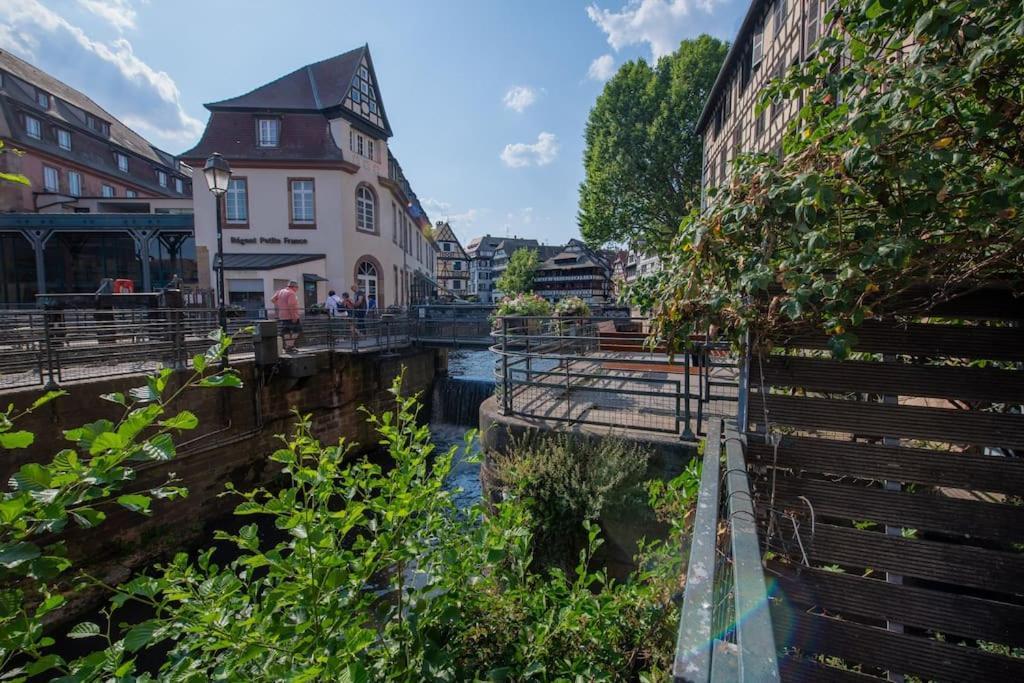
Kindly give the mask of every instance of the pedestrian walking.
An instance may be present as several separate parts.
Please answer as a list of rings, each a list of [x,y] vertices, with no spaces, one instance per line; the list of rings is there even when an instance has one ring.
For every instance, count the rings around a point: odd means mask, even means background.
[[[284,353],[293,354],[297,352],[295,345],[298,337],[301,332],[300,308],[297,296],[298,283],[293,280],[288,282],[287,286],[281,289],[274,294],[271,300],[275,308],[275,316],[278,320],[280,325]]]

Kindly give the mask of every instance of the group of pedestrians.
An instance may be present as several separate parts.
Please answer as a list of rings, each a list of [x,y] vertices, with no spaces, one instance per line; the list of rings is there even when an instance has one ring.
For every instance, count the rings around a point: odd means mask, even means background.
[[[349,318],[355,319],[351,328],[354,336],[359,336],[366,330],[366,318],[375,316],[377,311],[376,297],[372,294],[367,295],[363,290],[356,286],[352,286],[352,295],[344,291],[339,297],[333,289],[329,292],[325,305],[326,310],[330,319]],[[301,308],[297,297],[298,283],[292,279],[286,286],[275,293],[271,300],[275,308],[276,317],[280,323],[280,331],[282,338],[284,352],[288,354],[297,353],[296,342],[302,330],[301,323]]]

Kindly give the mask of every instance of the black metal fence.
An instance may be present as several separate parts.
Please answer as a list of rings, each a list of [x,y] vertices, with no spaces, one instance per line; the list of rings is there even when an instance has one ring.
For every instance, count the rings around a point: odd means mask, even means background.
[[[497,372],[500,406],[504,414],[530,418],[672,434],[691,441],[701,432],[708,417],[735,414],[737,367],[726,345],[696,339],[689,350],[672,354],[662,344],[650,339],[646,320],[634,318],[593,318],[508,317],[500,319],[493,334],[496,341],[492,349],[498,356]]]
[[[185,308],[144,310],[0,310],[0,389],[34,386],[54,386],[70,381],[153,371],[161,367],[185,368],[193,356],[206,350],[210,344],[209,334],[219,326],[216,309]],[[411,345],[413,337],[413,321],[403,316],[393,316],[342,317],[312,316],[303,318],[294,344],[301,351],[331,350],[352,353],[385,352]],[[233,338],[230,356],[235,360],[254,353],[253,324],[264,316],[228,318],[228,332]]]

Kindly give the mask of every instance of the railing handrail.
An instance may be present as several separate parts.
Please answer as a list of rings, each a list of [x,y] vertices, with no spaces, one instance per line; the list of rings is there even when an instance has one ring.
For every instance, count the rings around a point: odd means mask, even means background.
[[[673,672],[675,681],[690,683],[716,683],[735,680],[754,682],[780,680],[778,660],[748,475],[744,455],[745,439],[738,431],[735,422],[715,420],[709,425],[693,529]],[[719,523],[727,525],[729,543],[725,548],[720,546]],[[725,553],[731,563],[731,572],[719,571],[719,557]],[[728,618],[724,626],[715,631],[723,611]],[[715,595],[726,595],[726,604],[716,603]],[[725,449],[725,471],[721,471],[723,442]],[[715,662],[722,657],[728,662]]]

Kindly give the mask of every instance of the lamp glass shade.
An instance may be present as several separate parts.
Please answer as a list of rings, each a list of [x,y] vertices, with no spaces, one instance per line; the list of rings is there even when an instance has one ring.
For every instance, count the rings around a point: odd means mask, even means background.
[[[203,172],[210,190],[214,195],[219,196],[223,194],[227,191],[231,175],[231,168],[227,161],[218,153],[214,153],[208,158],[204,167]]]

